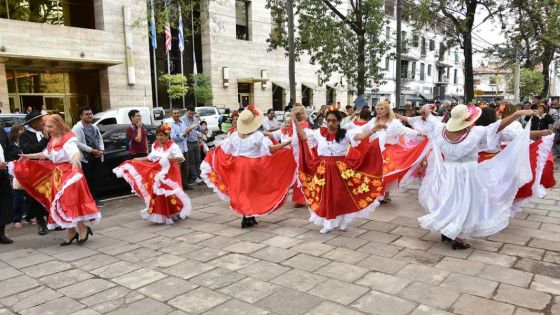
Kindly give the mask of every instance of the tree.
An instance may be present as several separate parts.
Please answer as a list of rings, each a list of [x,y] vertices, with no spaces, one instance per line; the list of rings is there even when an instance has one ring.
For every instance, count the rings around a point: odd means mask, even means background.
[[[211,83],[211,80],[209,76],[204,74],[192,74],[193,88],[193,92],[198,103],[202,103],[202,104],[211,102],[213,98]]]
[[[482,11],[485,16],[482,20],[481,24],[490,19],[498,18],[503,10],[503,5],[496,0],[420,0],[418,9],[419,25],[424,26],[430,24],[435,20],[439,23],[441,23],[440,28],[445,36],[448,38],[448,47],[452,44],[459,44],[463,50],[464,56],[464,73],[465,81],[464,88],[467,101],[474,98],[473,61],[472,57],[473,55],[472,32],[475,27],[474,23],[477,11]]]
[[[367,84],[370,80],[381,81],[382,77],[378,67],[379,62],[389,46],[381,38],[380,34],[386,22],[384,18],[383,0],[352,0],[348,1],[334,0],[294,0],[298,36],[295,40],[296,59],[303,53],[308,53],[311,57],[311,63],[320,65],[323,82],[329,80],[331,75],[336,72],[342,73],[348,82],[356,87],[358,96],[363,95]],[[285,4],[285,0],[267,0],[267,5],[271,10],[276,28],[269,40],[271,49],[275,49],[281,47],[288,50]],[[342,7],[344,3],[348,3],[347,8]]]
[[[167,92],[171,100],[179,99],[186,95],[189,90],[188,85],[186,87],[187,79],[184,75],[180,74],[166,74],[159,77],[160,81],[168,85]]]
[[[534,70],[523,68],[520,72],[520,95],[524,97],[535,95],[539,95],[543,89],[544,85],[545,79],[542,73]],[[513,88],[514,84],[513,78],[508,81],[508,88],[511,89]]]

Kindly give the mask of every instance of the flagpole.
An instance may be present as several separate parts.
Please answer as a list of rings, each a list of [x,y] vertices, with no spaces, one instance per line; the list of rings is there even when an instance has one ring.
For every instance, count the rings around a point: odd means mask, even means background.
[[[153,0],[150,1],[151,5],[151,16],[152,14],[151,21],[152,49],[153,69],[154,69],[153,73],[154,81],[155,99],[155,103],[156,107],[159,107],[159,102],[157,74],[157,66],[156,53],[157,39],[155,27],[155,13]]]
[[[180,34],[179,39],[180,57],[181,69],[181,73],[184,77],[184,61],[183,63],[184,56],[184,40],[183,31],[182,13],[180,5],[179,6],[179,16],[180,14],[179,21],[179,34]],[[182,100],[182,107],[184,110],[185,106],[185,95],[183,95]]]
[[[165,4],[166,17],[165,28],[165,32],[166,38],[165,45],[167,61],[167,70],[168,70],[167,74],[170,75],[170,55],[169,53],[171,49],[171,45],[172,39],[171,34],[171,30],[169,22],[169,14],[167,10],[168,0],[165,0],[164,4]],[[169,102],[169,107],[170,109],[174,106],[172,104],[173,102],[169,96],[168,94]],[[168,90],[170,86],[170,82],[168,82]]]
[[[196,77],[197,71],[196,56],[195,46],[194,25],[194,20],[193,9],[191,5],[191,39],[192,43],[193,63],[193,85],[196,86]],[[197,105],[197,99],[196,95],[193,90],[194,102],[195,108]]]

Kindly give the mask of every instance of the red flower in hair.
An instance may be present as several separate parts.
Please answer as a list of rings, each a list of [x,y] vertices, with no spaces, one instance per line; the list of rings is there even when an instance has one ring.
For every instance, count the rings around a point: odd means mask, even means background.
[[[169,135],[171,132],[171,126],[168,124],[162,124],[159,128],[161,132],[163,132],[165,134]]]
[[[259,116],[259,113],[254,106],[255,105],[249,104],[251,105],[248,105],[246,109],[252,112],[254,116]]]

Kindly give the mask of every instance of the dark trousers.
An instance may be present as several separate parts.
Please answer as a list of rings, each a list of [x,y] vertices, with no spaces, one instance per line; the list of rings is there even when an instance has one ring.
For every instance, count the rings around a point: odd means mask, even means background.
[[[21,222],[23,217],[25,213],[26,203],[26,195],[24,190],[18,189],[14,189],[13,192],[13,208],[14,212],[13,223]]]
[[[186,152],[183,153],[184,161],[180,163],[180,170],[181,174],[182,184],[184,188],[187,187],[189,180],[189,172],[188,153]]]
[[[0,226],[3,226],[7,224],[12,223],[13,217],[13,213],[12,200],[13,202],[12,192],[13,192],[8,174],[6,170],[0,170]]]
[[[28,195],[27,194],[27,199],[29,206],[29,210],[31,217],[36,219],[38,225],[41,226],[46,227],[46,217],[48,217],[48,213],[46,209],[37,201],[32,197]]]
[[[189,175],[189,179],[191,182],[193,181],[200,176],[200,168],[201,160],[200,147],[198,143],[199,142],[189,142],[187,143],[188,147],[188,157]]]
[[[102,163],[100,158],[90,158],[86,163],[82,162],[82,169],[87,183],[94,200],[98,201],[97,180],[97,174],[96,170],[100,169]]]

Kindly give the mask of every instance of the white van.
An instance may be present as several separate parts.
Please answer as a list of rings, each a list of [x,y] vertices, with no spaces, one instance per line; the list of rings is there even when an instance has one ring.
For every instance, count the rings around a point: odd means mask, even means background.
[[[93,118],[93,125],[98,125],[129,124],[130,120],[128,116],[128,111],[135,109],[139,111],[142,117],[142,123],[146,125],[159,125],[162,123],[165,113],[163,108],[136,107],[124,107],[120,108],[110,109],[106,111],[95,114]]]

